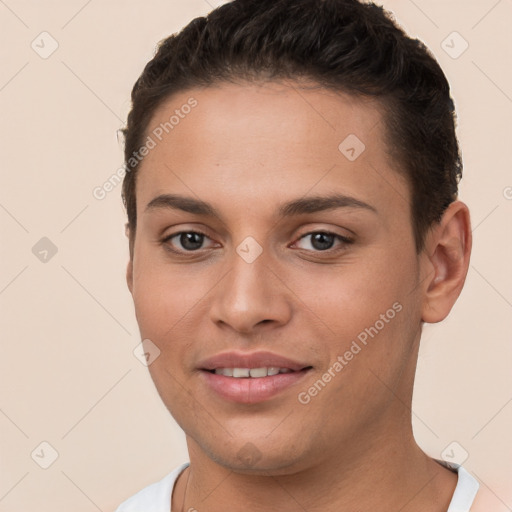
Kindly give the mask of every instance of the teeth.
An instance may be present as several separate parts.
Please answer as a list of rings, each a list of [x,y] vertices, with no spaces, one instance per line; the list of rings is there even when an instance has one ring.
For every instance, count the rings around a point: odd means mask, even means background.
[[[250,375],[250,370],[247,368],[233,368],[233,377],[237,378],[244,377],[249,377]]]
[[[276,375],[280,373],[290,373],[293,371],[289,368],[269,367],[263,367],[259,368],[219,368],[215,369],[214,374],[237,378],[249,378],[247,377],[258,378]]]
[[[260,377],[264,377],[268,375],[267,372],[267,368],[263,368],[258,368],[250,369],[250,376],[253,377],[259,378]]]

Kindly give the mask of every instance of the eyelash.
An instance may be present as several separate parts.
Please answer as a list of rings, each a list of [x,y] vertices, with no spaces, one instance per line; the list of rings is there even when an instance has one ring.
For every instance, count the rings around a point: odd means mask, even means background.
[[[336,253],[347,249],[343,246],[349,245],[354,243],[353,239],[340,235],[336,233],[324,230],[319,230],[317,231],[311,231],[300,236],[297,240],[297,242],[308,236],[317,234],[321,234],[334,237],[336,239],[341,242],[342,246],[337,248],[331,248],[324,250],[317,250],[301,249],[306,251],[321,254],[329,254]],[[206,234],[200,231],[194,231],[180,231],[166,236],[161,242],[166,248],[169,251],[179,255],[185,255],[199,253],[202,249],[192,250],[178,250],[171,248],[169,242],[172,239],[183,234],[197,234],[209,238]]]

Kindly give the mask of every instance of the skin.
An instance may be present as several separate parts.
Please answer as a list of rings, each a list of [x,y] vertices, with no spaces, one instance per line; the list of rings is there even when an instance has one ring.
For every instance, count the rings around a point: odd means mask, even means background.
[[[186,435],[191,465],[179,478],[172,497],[172,510],[222,511],[239,502],[248,512],[268,510],[347,511],[360,510],[446,512],[458,477],[432,460],[415,444],[411,424],[412,393],[422,322],[439,322],[447,316],[463,286],[469,263],[471,236],[468,208],[456,200],[427,235],[424,251],[418,255],[414,246],[408,185],[387,151],[379,104],[320,89],[303,88],[294,82],[234,84],[184,91],[168,99],[154,115],[147,132],[166,120],[192,96],[199,104],[143,159],[137,180],[137,225],[127,277],[142,338],[152,340],[162,353],[148,368],[161,398]],[[313,367],[303,381],[262,404],[237,404],[224,400],[206,387],[197,366],[201,359],[232,349],[248,352],[267,350],[307,363]],[[297,401],[298,393],[308,390],[347,350],[360,333],[372,325],[397,302],[403,309],[306,405]],[[280,204],[303,197],[328,195],[335,192],[356,198],[375,209],[344,207],[284,218],[277,215]],[[173,193],[207,201],[219,211],[217,216],[204,216],[170,208],[145,208],[156,195]],[[355,134],[367,147],[355,161],[349,161],[337,147],[350,134]],[[164,238],[182,231],[200,231],[206,235],[200,249],[188,252],[177,236],[163,243]],[[250,235],[264,251],[250,264],[238,255],[236,247]],[[310,235],[323,230],[354,240],[348,244],[331,237],[332,248],[322,251]],[[252,461],[239,456],[249,449],[256,455]]]

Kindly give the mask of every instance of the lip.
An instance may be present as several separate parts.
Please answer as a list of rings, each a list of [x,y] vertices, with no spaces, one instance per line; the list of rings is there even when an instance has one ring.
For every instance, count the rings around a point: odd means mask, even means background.
[[[305,363],[301,363],[279,355],[269,352],[244,353],[240,352],[229,352],[216,355],[203,361],[198,365],[201,377],[206,386],[218,396],[228,401],[244,404],[253,404],[269,400],[279,394],[300,382],[312,367]],[[259,368],[261,367],[272,367],[289,368],[292,372],[257,378],[234,378],[216,374],[211,371],[217,368]]]
[[[228,401],[244,404],[255,404],[269,400],[277,395],[290,388],[302,380],[309,371],[309,369],[305,369],[300,371],[272,376],[257,378],[235,378],[222,375],[218,375],[205,370],[201,371],[201,375],[207,387],[220,397]]]
[[[247,353],[232,351],[218,354],[202,361],[198,364],[198,368],[202,370],[214,370],[217,368],[250,368],[273,367],[288,368],[293,371],[297,372],[311,365],[307,363],[303,363],[266,351]]]

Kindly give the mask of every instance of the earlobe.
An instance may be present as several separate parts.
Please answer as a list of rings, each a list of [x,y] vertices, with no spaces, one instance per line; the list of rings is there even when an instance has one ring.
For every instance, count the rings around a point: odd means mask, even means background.
[[[441,322],[449,313],[457,299],[464,285],[469,265],[472,241],[469,211],[466,205],[460,201],[453,201],[446,210],[439,224],[431,232],[427,244],[428,258],[430,270],[430,275],[426,280],[422,314],[422,321],[429,323]]]

